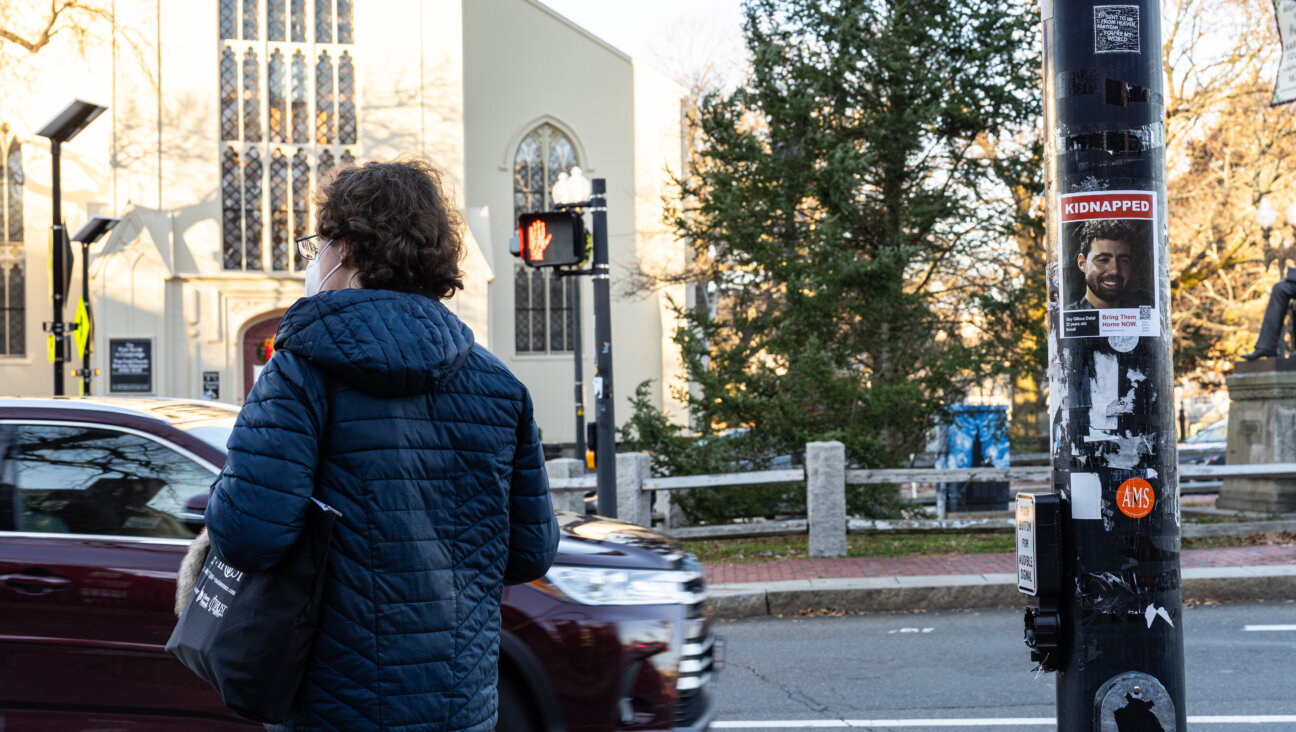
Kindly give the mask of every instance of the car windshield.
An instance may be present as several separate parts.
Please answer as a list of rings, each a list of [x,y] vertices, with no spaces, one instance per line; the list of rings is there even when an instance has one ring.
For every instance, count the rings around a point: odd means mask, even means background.
[[[1211,425],[1202,429],[1184,441],[1191,444],[1196,443],[1226,442],[1227,438],[1227,419]]]
[[[226,453],[227,443],[235,423],[234,417],[220,419],[208,420],[186,424],[181,423],[176,425],[181,430]]]

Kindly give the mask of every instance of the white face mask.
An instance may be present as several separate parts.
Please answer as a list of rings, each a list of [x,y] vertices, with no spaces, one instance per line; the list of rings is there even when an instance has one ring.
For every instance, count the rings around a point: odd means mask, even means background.
[[[319,260],[324,250],[332,244],[328,241],[316,254],[315,258],[308,261],[305,273],[305,295],[308,297],[314,296],[320,292],[324,283],[341,265],[340,261],[328,274],[321,277]]]

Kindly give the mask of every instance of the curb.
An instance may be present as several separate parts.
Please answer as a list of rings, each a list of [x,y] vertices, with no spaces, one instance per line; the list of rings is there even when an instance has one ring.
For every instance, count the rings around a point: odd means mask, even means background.
[[[1026,596],[1018,592],[1015,575],[1006,573],[991,574],[808,579],[752,584],[715,585],[709,588],[709,606],[716,619],[738,619],[771,616],[782,616],[821,611],[866,612],[1002,608],[1025,608]],[[1296,599],[1296,565],[1182,569],[1182,597],[1185,603],[1267,601]]]

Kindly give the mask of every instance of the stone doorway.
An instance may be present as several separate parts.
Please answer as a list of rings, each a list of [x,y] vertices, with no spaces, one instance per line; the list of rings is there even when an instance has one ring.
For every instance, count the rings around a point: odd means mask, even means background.
[[[278,313],[247,327],[243,337],[243,370],[244,400],[250,391],[256,379],[273,353],[273,342],[283,313]]]

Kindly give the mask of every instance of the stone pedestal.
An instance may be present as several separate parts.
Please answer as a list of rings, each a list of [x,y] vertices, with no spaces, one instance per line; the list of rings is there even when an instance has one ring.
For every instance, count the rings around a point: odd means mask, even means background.
[[[1255,464],[1296,462],[1296,368],[1296,364],[1283,363],[1292,359],[1263,359],[1257,362],[1241,365],[1227,381],[1230,399],[1226,463],[1231,466]],[[1276,479],[1225,478],[1217,504],[1217,508],[1262,513],[1296,513],[1296,479]]]

